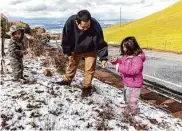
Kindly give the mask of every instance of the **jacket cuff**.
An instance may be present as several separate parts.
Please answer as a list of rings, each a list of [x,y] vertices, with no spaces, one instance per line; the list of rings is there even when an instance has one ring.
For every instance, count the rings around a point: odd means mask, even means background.
[[[100,58],[99,61],[104,61],[102,60],[108,61],[108,58]]]

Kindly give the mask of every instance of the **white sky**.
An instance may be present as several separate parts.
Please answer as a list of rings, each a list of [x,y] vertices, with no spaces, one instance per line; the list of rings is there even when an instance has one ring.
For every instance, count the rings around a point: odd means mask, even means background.
[[[6,0],[2,2],[1,2],[0,6],[1,12],[5,14],[8,17],[15,17],[34,18],[46,17],[47,18],[56,17],[60,18],[61,17],[66,18],[82,9],[86,9],[90,11],[93,17],[95,17],[101,19],[119,19],[120,17],[120,6],[121,8],[121,14],[122,18],[127,19],[138,19],[146,16],[163,9],[173,4],[179,0],[111,0],[59,0]]]

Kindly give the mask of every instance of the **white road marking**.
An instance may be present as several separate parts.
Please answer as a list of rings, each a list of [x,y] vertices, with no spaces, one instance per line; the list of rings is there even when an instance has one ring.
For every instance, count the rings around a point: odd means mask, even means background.
[[[180,85],[178,85],[174,83],[164,80],[163,80],[159,78],[148,75],[144,74],[142,75],[152,78],[156,80],[161,81],[168,84],[178,87],[182,88],[182,86]]]

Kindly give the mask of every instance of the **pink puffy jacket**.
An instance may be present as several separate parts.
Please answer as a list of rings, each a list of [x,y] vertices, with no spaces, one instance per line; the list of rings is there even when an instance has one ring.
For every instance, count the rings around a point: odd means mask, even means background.
[[[142,87],[143,83],[143,73],[142,75],[143,69],[143,63],[145,60],[145,53],[143,52],[137,56],[128,56],[124,55],[122,58],[118,58],[116,62],[112,63],[113,64],[119,64],[118,71],[121,73],[123,80],[124,85],[130,87]]]

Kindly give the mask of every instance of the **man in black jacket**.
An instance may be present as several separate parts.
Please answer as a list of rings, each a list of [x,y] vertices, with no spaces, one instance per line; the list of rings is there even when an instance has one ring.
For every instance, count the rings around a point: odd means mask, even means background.
[[[101,27],[99,23],[93,18],[92,18],[90,13],[86,10],[81,10],[75,15],[71,15],[73,16],[69,17],[64,26],[63,30],[62,43],[63,53],[68,56],[69,62],[67,70],[63,81],[57,83],[61,85],[70,85],[73,78],[74,78],[80,59],[85,58],[85,78],[83,84],[82,93],[82,97],[86,97],[91,95],[92,93],[92,85],[91,85],[95,70],[96,64],[97,55],[99,56],[101,63],[101,64],[104,69],[107,65],[108,55],[108,46],[106,42],[104,41],[103,32]]]

